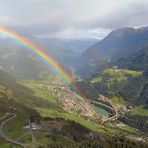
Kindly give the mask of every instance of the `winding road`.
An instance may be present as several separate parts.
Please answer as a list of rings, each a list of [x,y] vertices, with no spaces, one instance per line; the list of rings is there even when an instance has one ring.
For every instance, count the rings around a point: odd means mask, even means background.
[[[96,104],[104,106],[109,109],[113,111],[114,112],[114,116],[107,118],[103,119],[101,123],[103,124],[108,121],[112,121],[117,119],[119,115],[118,116],[117,108],[115,107],[111,107],[107,105],[100,102],[95,101],[91,100],[88,101],[91,103]]]
[[[24,148],[26,148],[27,145],[19,142],[11,139],[11,138],[6,135],[5,134],[3,131],[4,125],[8,122],[14,119],[15,117],[16,119],[16,114],[8,113],[10,114],[5,114],[4,116],[0,118],[0,121],[2,121],[1,123],[0,126],[0,136],[7,141],[15,145],[18,145]],[[6,117],[6,120],[3,119],[5,119]],[[1,120],[5,120],[3,121]]]

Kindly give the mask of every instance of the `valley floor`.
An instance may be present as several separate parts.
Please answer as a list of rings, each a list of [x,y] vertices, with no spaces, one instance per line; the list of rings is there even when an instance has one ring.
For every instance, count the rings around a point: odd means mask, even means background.
[[[8,145],[8,143],[3,141],[2,144],[3,144],[2,148],[6,148],[13,144],[23,147],[28,148],[34,148],[43,147],[46,145],[51,145],[60,142],[60,144],[65,143],[78,146],[83,141],[82,139],[88,140],[91,133],[99,133],[100,136],[108,141],[108,137],[113,137],[113,135],[120,135],[121,132],[124,138],[137,143],[147,144],[148,138],[145,133],[144,133],[121,122],[117,120],[121,112],[120,108],[116,105],[112,104],[112,107],[106,104],[99,101],[92,102],[94,101],[85,100],[69,90],[69,89],[65,84],[60,78],[54,76],[54,78],[50,78],[49,82],[43,80],[39,81],[29,80],[24,80],[19,82],[31,89],[35,92],[34,96],[38,97],[43,100],[35,100],[35,103],[29,101],[27,105],[38,111],[42,117],[38,120],[35,116],[33,121],[29,118],[22,119],[13,113],[9,113],[1,115],[0,122],[1,123],[0,136],[11,144]],[[112,116],[100,118],[102,117],[93,109],[91,104],[97,104],[102,106],[111,110]],[[81,142],[74,139],[75,139],[73,134],[76,132],[77,137],[79,133],[81,135],[86,129],[92,132],[86,132],[87,138],[82,137]],[[81,134],[75,129],[71,131],[74,126],[77,126],[83,129]],[[71,129],[69,132],[69,128]]]

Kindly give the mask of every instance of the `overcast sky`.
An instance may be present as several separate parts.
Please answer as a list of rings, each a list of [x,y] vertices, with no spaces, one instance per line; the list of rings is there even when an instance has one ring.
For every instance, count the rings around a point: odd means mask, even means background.
[[[0,0],[0,27],[9,27],[19,32],[27,34],[31,34],[39,36],[59,37],[66,38],[73,38],[94,37],[101,38],[105,36],[109,32],[114,29],[121,27],[129,26],[131,27],[144,26],[148,24],[148,0]]]

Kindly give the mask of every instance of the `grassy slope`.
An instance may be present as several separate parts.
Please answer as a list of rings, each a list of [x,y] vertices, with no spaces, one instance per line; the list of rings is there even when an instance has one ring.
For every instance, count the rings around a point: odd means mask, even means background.
[[[112,87],[112,85],[117,84],[118,84],[123,81],[127,81],[128,77],[140,77],[138,76],[142,75],[143,72],[141,71],[135,71],[127,69],[119,69],[114,67],[112,68],[103,70],[102,73],[102,75],[98,77],[93,78],[91,81],[91,83],[95,84],[100,83],[104,80],[105,80],[107,87]]]
[[[119,131],[122,129],[117,128],[112,128],[112,130],[109,128],[104,129],[100,127],[100,123],[99,123],[96,121],[89,121],[86,119],[84,119],[73,114],[67,113],[69,112],[64,111],[60,105],[57,106],[57,103],[60,104],[58,100],[58,99],[51,95],[47,89],[47,85],[48,85],[47,81],[23,81],[24,84],[26,85],[26,84],[30,87],[32,87],[35,92],[36,95],[42,96],[43,99],[48,100],[51,105],[52,103],[52,107],[50,108],[46,107],[48,108],[36,107],[36,108],[40,113],[43,117],[48,117],[55,118],[55,117],[59,118],[63,117],[61,118],[72,120],[78,123],[79,123],[85,127],[91,129],[92,131],[103,132],[108,131],[110,133],[115,133]],[[125,132],[135,132],[136,134],[136,130],[128,127],[123,129],[122,130]],[[114,98],[115,101],[119,103],[122,102],[123,104],[123,105],[127,103],[122,99],[118,99],[120,100]]]
[[[69,119],[81,124],[82,125],[94,131],[103,131],[105,130],[101,130],[97,122],[88,121],[77,116],[72,114],[70,114],[63,110],[61,105],[57,98],[53,96],[50,93],[47,89],[47,83],[44,81],[35,81],[32,80],[28,81],[21,81],[21,83],[22,83],[30,88],[34,91],[34,96],[39,97],[41,100],[42,101],[41,106],[37,104],[34,104],[30,101],[26,104],[29,108],[32,104],[32,108],[36,109],[43,117],[61,118],[61,117],[65,119]],[[5,127],[5,133],[14,139],[22,135],[26,132],[22,127],[26,124],[26,122],[25,118],[19,116],[19,117],[12,122],[9,122]],[[47,139],[45,133],[41,133],[39,131],[35,136],[40,137],[41,134],[43,138],[38,140],[40,142],[45,144],[46,143],[50,144],[50,138]],[[30,138],[24,137],[23,140],[30,143]],[[45,100],[46,104],[44,106],[44,102]],[[54,141],[51,141],[51,143],[54,143]],[[33,144],[34,147],[37,144]],[[39,101],[37,100],[36,100],[37,102]],[[3,144],[5,144],[4,141]]]
[[[90,121],[88,121],[75,115],[69,113],[63,110],[61,104],[57,98],[50,94],[50,93],[47,89],[47,85],[49,84],[45,83],[48,81],[23,81],[24,84],[30,86],[28,87],[32,87],[35,92],[35,95],[41,97],[42,97],[43,100],[48,100],[48,101],[51,106],[49,107],[44,108],[42,107],[35,107],[35,109],[36,109],[40,112],[42,116],[47,117],[53,117],[51,118],[58,117],[64,117],[62,118],[73,120],[94,131],[99,131],[100,129],[98,124],[94,122]]]
[[[73,120],[90,129],[94,131],[100,131],[100,128],[97,123],[93,123],[92,121],[88,121],[77,116],[72,114],[67,113],[67,112],[62,109],[62,106],[58,99],[51,94],[47,89],[47,85],[48,85],[47,81],[43,80],[39,81],[30,80],[18,82],[13,78],[5,73],[6,72],[1,72],[1,85],[4,85],[10,89],[13,93],[12,99],[8,99],[8,97],[6,93],[5,95],[6,99],[4,100],[6,101],[0,100],[2,105],[0,109],[1,111],[1,116],[2,116],[7,112],[13,112],[17,113],[17,118],[12,122],[7,123],[4,128],[5,133],[11,137],[11,138],[15,139],[27,132],[22,127],[26,125],[27,119],[33,112],[34,114],[33,109],[37,111],[43,116],[46,117],[50,117],[54,118],[59,117],[64,117],[62,118]],[[44,138],[39,141],[43,143],[48,140],[47,139],[45,135]],[[7,144],[3,139],[1,145],[4,145],[4,147],[7,147]],[[10,106],[17,108],[16,109],[15,111],[11,110]],[[28,142],[32,142],[27,139],[28,138],[22,138]],[[54,79],[54,76],[50,78]],[[37,144],[32,144],[35,145]]]
[[[29,102],[32,102],[29,100],[34,99],[35,101],[35,97],[33,97],[33,91],[30,89],[16,82],[15,78],[12,77],[3,71],[0,70],[0,110],[0,117],[2,117],[4,116],[6,112],[14,113],[18,116],[17,117],[13,122],[9,122],[5,127],[5,133],[9,135],[15,139],[16,138],[24,133],[24,131],[22,128],[25,124],[26,123],[26,119],[32,115],[38,115],[38,113],[33,109],[29,107]],[[10,144],[4,144],[7,143],[2,140],[4,139],[0,140],[2,141],[1,145],[6,145],[5,146]]]
[[[138,80],[143,73],[142,71],[137,71],[126,69],[118,69],[117,67],[113,67],[113,68],[103,70],[101,75],[92,79],[91,82],[95,88],[97,88],[100,93],[105,95],[109,97],[109,98],[116,97],[121,97],[127,100],[133,99],[134,97],[138,97],[137,96],[140,90],[138,89],[139,87],[135,85],[133,85],[133,83],[139,85],[140,85],[139,82],[141,80]],[[133,92],[135,96],[133,96]],[[125,92],[128,91],[128,93]],[[131,96],[133,97],[132,99]],[[132,90],[134,91],[131,91]]]
[[[89,121],[86,119],[81,118],[73,114],[68,113],[62,109],[62,107],[60,104],[59,100],[50,93],[47,89],[47,85],[48,85],[47,81],[42,80],[40,81],[35,81],[31,80],[25,81],[25,80],[18,83],[17,84],[14,80],[12,81],[16,83],[12,83],[11,85],[16,86],[16,85],[21,86],[27,90],[25,92],[21,90],[25,90],[24,89],[20,90],[21,94],[17,92],[16,94],[15,92],[15,101],[19,101],[14,103],[16,105],[17,109],[18,118],[12,122],[8,123],[5,127],[5,132],[14,139],[15,139],[25,133],[25,132],[26,131],[21,128],[26,124],[26,120],[25,120],[30,114],[31,110],[27,111],[29,107],[31,107],[39,112],[42,116],[55,118],[56,117],[61,117],[65,119],[69,119],[81,124],[82,125],[87,128],[91,129],[91,130],[96,132],[105,133],[107,132],[111,134],[114,133],[121,131],[121,129],[117,128],[113,128],[111,129],[107,126],[106,129],[101,128],[97,121]],[[125,132],[136,132],[135,130],[126,128],[122,129],[124,133]],[[47,138],[43,135],[44,138],[40,141],[42,143],[47,142]],[[27,100],[25,103],[26,107],[22,106],[18,103],[20,103],[24,104],[24,102],[27,98]],[[42,134],[37,132],[37,136],[42,136]],[[27,91],[28,89],[29,91],[29,95],[26,95]],[[21,100],[18,100],[18,96],[21,96]],[[3,141],[3,145],[7,145],[8,144]],[[12,103],[10,102],[6,102],[6,105]],[[29,139],[25,138],[24,139],[24,140],[29,141]],[[28,88],[24,87],[27,86]],[[24,86],[21,85],[24,84]],[[15,90],[16,89],[12,90],[15,91]],[[22,111],[23,108],[23,113]]]
[[[136,106],[135,108],[134,106],[133,112],[132,110],[131,115],[137,115],[148,116],[148,110],[143,108],[145,106]]]

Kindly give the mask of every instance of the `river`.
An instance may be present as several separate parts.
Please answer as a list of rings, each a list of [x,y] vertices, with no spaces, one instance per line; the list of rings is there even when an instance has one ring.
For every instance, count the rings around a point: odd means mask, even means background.
[[[98,114],[102,116],[107,117],[109,116],[109,112],[106,110],[95,104],[93,104],[92,107]],[[77,95],[78,98],[82,100],[83,100],[82,97],[81,97],[77,94],[75,94],[77,93],[73,91],[70,87],[71,86],[68,86],[71,91],[76,95]],[[71,71],[74,78],[76,77],[75,73],[75,69],[74,68],[70,68]]]

